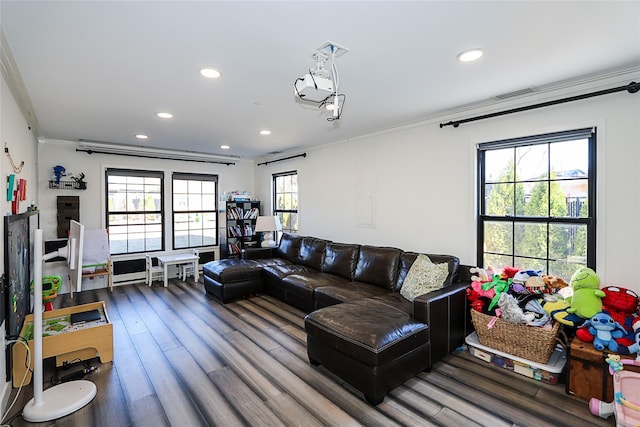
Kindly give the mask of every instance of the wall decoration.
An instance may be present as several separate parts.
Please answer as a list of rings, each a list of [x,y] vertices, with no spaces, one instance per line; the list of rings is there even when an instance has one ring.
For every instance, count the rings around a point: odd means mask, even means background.
[[[7,178],[7,196],[6,200],[8,201],[12,201],[13,200],[13,196],[14,190],[13,190],[15,178],[15,174],[9,174]]]
[[[19,174],[22,170],[24,166],[25,162],[21,161],[20,165],[16,166],[11,156],[6,141],[5,144],[4,150],[8,158],[15,174]]]

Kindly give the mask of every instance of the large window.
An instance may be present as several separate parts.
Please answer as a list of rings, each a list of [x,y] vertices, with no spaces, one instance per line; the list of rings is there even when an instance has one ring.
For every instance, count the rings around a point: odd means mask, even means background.
[[[174,249],[190,248],[217,245],[217,175],[174,173],[172,181],[173,195],[173,245]]]
[[[479,198],[478,203],[478,265],[499,269],[505,266],[541,270],[545,273],[562,277],[568,280],[579,266],[595,267],[595,194],[596,142],[595,129],[577,130],[509,140],[491,142],[478,145]]]
[[[284,232],[297,233],[299,229],[298,202],[298,189],[297,172],[292,172],[282,173],[273,175],[274,203],[274,215],[279,216],[282,226]]]
[[[119,254],[164,250],[163,225],[163,172],[114,169],[106,169],[106,178],[107,214],[106,222],[109,234],[110,253]]]

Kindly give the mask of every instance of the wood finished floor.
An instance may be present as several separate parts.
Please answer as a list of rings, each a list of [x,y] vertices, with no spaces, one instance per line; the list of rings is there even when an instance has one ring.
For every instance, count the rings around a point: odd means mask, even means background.
[[[564,385],[549,385],[493,367],[473,357],[466,351],[459,351],[434,366],[431,372],[418,375],[390,393],[380,405],[372,407],[363,400],[361,394],[324,369],[311,366],[307,360],[303,313],[269,296],[259,296],[222,305],[205,294],[201,283],[172,280],[166,289],[157,283],[150,287],[141,284],[115,287],[113,293],[103,289],[75,294],[73,301],[65,294],[56,300],[56,308],[104,300],[114,329],[114,362],[102,364],[91,361],[101,369],[87,377],[97,385],[97,396],[89,405],[66,417],[46,423],[32,424],[21,419],[21,409],[32,396],[32,384],[24,389],[9,416],[12,426],[223,426],[319,426],[323,425],[416,426],[614,426],[614,419],[604,420],[590,415],[587,404],[564,393]],[[46,362],[45,388],[54,373],[53,362]]]

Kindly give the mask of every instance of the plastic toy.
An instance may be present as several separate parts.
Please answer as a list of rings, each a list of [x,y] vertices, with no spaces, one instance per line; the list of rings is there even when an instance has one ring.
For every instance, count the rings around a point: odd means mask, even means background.
[[[613,402],[605,402],[595,398],[592,398],[589,403],[590,412],[594,415],[605,419],[615,413],[617,427],[636,427],[640,425],[640,373],[624,370],[623,365],[629,365],[640,366],[640,360],[620,360],[620,356],[610,355],[606,360],[609,364],[609,373],[613,376],[614,398]]]
[[[61,285],[61,276],[42,276],[42,299],[43,303],[44,311],[49,311],[53,310],[53,305],[52,301],[56,298]],[[33,282],[31,282],[31,289],[33,293]]]

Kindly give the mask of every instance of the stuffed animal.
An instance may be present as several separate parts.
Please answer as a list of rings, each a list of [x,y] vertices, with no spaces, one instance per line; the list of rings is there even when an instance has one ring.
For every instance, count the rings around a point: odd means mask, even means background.
[[[601,298],[605,296],[604,292],[599,289],[600,281],[595,271],[587,267],[581,267],[571,276],[570,284],[573,289],[573,296],[569,300],[571,307],[567,309],[568,313],[574,313],[585,319],[589,319],[602,310],[602,303]]]
[[[497,305],[501,295],[509,291],[511,279],[505,280],[502,279],[500,275],[494,274],[493,281],[482,284],[482,290],[487,291],[491,289],[495,292],[495,296],[492,299],[488,309],[490,312]]]
[[[611,369],[615,372],[619,371],[623,369],[623,366],[621,362],[621,358],[619,355],[613,354],[609,354],[607,358],[605,360],[609,365]]]
[[[468,270],[472,273],[471,280],[475,282],[479,282],[483,283],[490,282],[492,279],[493,273],[490,269],[486,269],[478,267],[473,267]]]
[[[511,285],[514,292],[519,293],[525,293],[532,294],[537,293],[534,289],[538,286],[534,283],[536,278],[540,278],[541,271],[531,270],[519,270],[513,277]],[[527,281],[531,287],[531,288],[527,286]]]
[[[507,266],[505,266],[502,271],[500,275],[503,280],[505,280],[512,279],[519,270],[518,268]]]
[[[585,321],[585,319],[573,313],[568,312],[570,305],[569,301],[561,298],[551,299],[544,298],[542,305],[545,310],[552,318],[568,328],[576,328],[582,325]],[[594,336],[592,336],[591,340],[585,342],[592,342]]]
[[[525,314],[515,298],[511,295],[507,293],[504,293],[500,296],[498,304],[500,311],[500,316],[506,321],[515,324],[527,324],[535,319],[535,314],[531,313],[527,313]]]
[[[542,275],[542,278],[545,284],[552,292],[556,292],[561,289],[570,286],[563,278],[557,276],[549,275]]]
[[[638,353],[637,356],[636,360],[640,362],[640,318],[639,316],[633,324],[632,327],[634,331],[634,335],[635,343],[629,347],[629,352],[630,354],[635,352]]]
[[[614,340],[623,336],[626,332],[622,326],[619,323],[615,322],[611,316],[605,312],[598,312],[582,325],[583,328],[588,328],[590,333],[594,336],[593,346],[596,350],[601,351],[607,349],[610,351],[622,354],[629,354],[629,348],[619,344]]]
[[[638,304],[638,296],[634,291],[624,288],[616,286],[608,286],[601,289],[606,294],[602,299],[603,310],[605,310],[611,315],[614,320],[622,325],[628,333],[629,342],[625,344],[630,345],[633,341],[633,330],[632,326],[636,318],[636,308]]]

